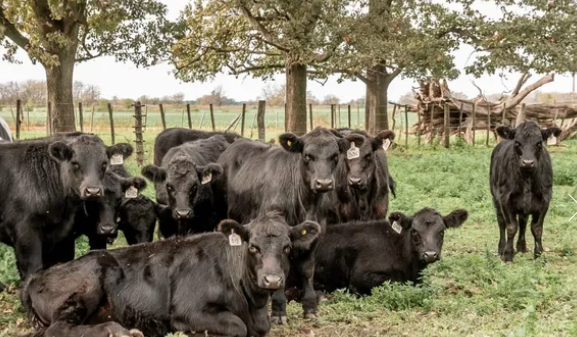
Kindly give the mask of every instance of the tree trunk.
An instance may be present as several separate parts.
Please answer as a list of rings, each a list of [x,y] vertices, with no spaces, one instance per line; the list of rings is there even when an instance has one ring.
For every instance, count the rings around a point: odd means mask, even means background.
[[[75,52],[72,52],[59,56],[59,66],[45,67],[47,84],[47,100],[51,103],[52,115],[53,133],[75,131],[75,118],[73,96],[73,74],[75,63]]]
[[[387,108],[388,100],[388,86],[392,80],[391,75],[386,74],[386,70],[383,66],[379,65],[367,70],[366,97],[366,111],[365,128],[369,134],[375,135],[379,131],[389,129]]]
[[[287,131],[300,136],[305,134],[307,130],[306,122],[307,123],[306,95],[307,83],[307,69],[305,65],[287,62],[286,73],[286,97],[288,116],[287,127]]]

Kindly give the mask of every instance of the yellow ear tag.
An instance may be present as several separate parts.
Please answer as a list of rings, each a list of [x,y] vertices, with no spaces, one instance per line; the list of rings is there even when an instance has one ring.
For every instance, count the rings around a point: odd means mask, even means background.
[[[301,230],[301,233],[303,236],[307,234],[307,230],[306,229],[302,229],[304,230]]]
[[[288,142],[287,140],[287,145],[290,146],[292,146],[292,142],[289,140]]]

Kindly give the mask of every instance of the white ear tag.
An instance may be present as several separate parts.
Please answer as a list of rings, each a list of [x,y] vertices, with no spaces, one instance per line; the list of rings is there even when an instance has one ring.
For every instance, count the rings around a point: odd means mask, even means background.
[[[138,194],[138,189],[133,186],[131,186],[126,190],[125,195],[125,197],[128,199],[132,199],[137,198]]]
[[[114,154],[110,159],[110,164],[113,165],[122,165],[123,163],[123,155],[121,154]]]
[[[557,138],[553,135],[551,135],[547,140],[547,145],[556,145],[557,143]]]
[[[387,151],[389,147],[391,144],[391,143],[390,139],[385,139],[385,141],[383,141],[383,146],[381,147],[385,150],[383,151]]]
[[[212,179],[212,173],[209,172],[208,174],[204,175],[203,175],[201,183],[204,185],[210,183]]]
[[[401,234],[402,228],[398,223],[397,221],[394,221],[391,226],[392,226],[392,228],[397,234]]]
[[[234,232],[234,230],[232,230],[232,232],[229,236],[229,245],[232,246],[240,246],[242,245],[242,241],[239,235]]]
[[[351,142],[351,146],[349,150],[347,150],[347,159],[349,160],[357,158],[359,158],[360,154],[360,152],[359,148],[355,147],[355,146],[354,142]]]

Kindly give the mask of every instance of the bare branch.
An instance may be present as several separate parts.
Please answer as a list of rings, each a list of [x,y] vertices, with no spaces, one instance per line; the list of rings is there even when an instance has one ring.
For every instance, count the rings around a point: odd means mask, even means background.
[[[475,88],[479,91],[479,96],[484,97],[485,97],[484,93],[480,87],[472,80],[471,81],[471,82]]]
[[[536,82],[528,86],[511,99],[504,102],[503,105],[503,109],[515,107],[517,105],[527,96],[533,91],[546,84],[554,81],[554,75],[553,73],[543,77]]]
[[[6,17],[1,6],[0,7],[0,27],[4,27],[4,35],[11,40],[22,49],[27,50],[29,44],[29,40],[24,36],[18,30]]]
[[[245,7],[243,0],[238,0],[238,4],[241,10],[245,16],[250,22],[254,29],[258,30],[263,36],[265,38],[266,42],[272,45],[282,51],[288,52],[290,50],[280,45],[273,41],[275,40],[273,34],[270,33],[251,13],[248,8]]]
[[[511,92],[510,97],[513,98],[519,94],[519,92],[523,86],[528,80],[531,76],[532,75],[527,72],[523,73],[516,86],[514,90]]]
[[[278,64],[276,65],[270,65],[256,66],[244,67],[243,69],[239,70],[229,67],[229,68],[233,73],[234,75],[238,75],[244,73],[248,73],[254,71],[262,70],[277,69],[284,69],[286,65],[282,64]]]

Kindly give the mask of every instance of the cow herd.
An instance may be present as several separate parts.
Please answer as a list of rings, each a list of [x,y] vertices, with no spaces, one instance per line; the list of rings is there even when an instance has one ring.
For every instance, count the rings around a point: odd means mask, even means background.
[[[155,140],[153,164],[143,167],[141,174],[155,186],[156,202],[140,193],[147,186],[144,178],[130,176],[123,163],[134,151],[130,144],[105,145],[97,135],[78,133],[59,134],[51,137],[0,144],[0,241],[13,247],[21,280],[21,301],[38,336],[54,337],[91,336],[101,337],[160,336],[179,330],[189,335],[265,336],[273,324],[287,324],[286,304],[291,298],[301,302],[305,318],[317,317],[320,294],[343,288],[362,296],[386,281],[419,282],[422,269],[441,258],[444,230],[461,226],[469,216],[466,210],[456,209],[444,215],[429,207],[412,214],[388,213],[389,195],[395,195],[396,184],[389,171],[385,153],[395,137],[388,129],[372,136],[361,130],[317,128],[302,136],[286,133],[279,136],[278,145],[246,139],[231,133],[206,132],[177,128],[164,130]],[[543,130],[534,122],[525,122],[514,129],[502,126],[496,129],[502,139],[491,155],[490,185],[500,231],[498,252],[507,263],[513,260],[513,241],[518,230],[517,252],[526,252],[525,231],[531,214],[531,231],[535,239],[535,258],[542,252],[543,221],[552,197],[552,163],[543,142],[561,132],[556,126]],[[88,238],[91,252],[74,260],[75,240],[83,234]],[[119,229],[131,246],[107,251],[106,246],[114,240]],[[163,240],[152,242],[156,223]]]

